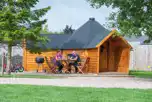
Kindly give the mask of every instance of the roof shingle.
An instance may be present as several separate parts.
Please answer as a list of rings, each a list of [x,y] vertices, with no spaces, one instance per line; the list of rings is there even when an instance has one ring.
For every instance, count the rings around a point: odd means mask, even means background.
[[[46,37],[51,40],[49,42],[45,44],[45,46],[41,43],[39,43],[40,48],[45,49],[80,49],[95,48],[97,44],[101,42],[108,34],[109,36],[110,31],[106,29],[96,21],[95,20],[94,18],[90,18],[89,21],[88,21],[78,29],[72,34],[41,34],[42,36],[46,36]],[[31,47],[29,46],[28,45],[32,45],[31,42],[28,42],[27,47]]]
[[[106,29],[96,21],[94,20],[96,19],[89,19],[89,21],[88,21],[82,26],[71,35],[73,36],[70,36],[66,42],[65,41],[61,47],[63,49],[80,49],[95,48],[97,44],[101,42],[110,32],[110,31]]]

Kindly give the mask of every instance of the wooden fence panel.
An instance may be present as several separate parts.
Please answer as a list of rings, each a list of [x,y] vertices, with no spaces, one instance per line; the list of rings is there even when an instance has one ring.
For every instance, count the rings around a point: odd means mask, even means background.
[[[152,45],[141,45],[134,47],[133,51],[131,51],[130,60],[130,70],[143,70],[147,71],[152,70]],[[151,66],[151,68],[148,68],[148,66]]]

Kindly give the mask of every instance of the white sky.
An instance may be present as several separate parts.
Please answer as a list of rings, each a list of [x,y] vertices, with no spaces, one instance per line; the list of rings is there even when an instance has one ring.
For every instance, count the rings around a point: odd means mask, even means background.
[[[65,25],[72,25],[73,28],[76,29],[78,28],[86,22],[90,17],[94,17],[99,23],[103,25],[104,24],[106,23],[106,19],[112,11],[112,8],[102,7],[99,9],[92,8],[89,3],[85,0],[39,0],[41,1],[37,4],[36,8],[41,8],[49,6],[51,6],[51,10],[49,11],[45,17],[46,18],[48,19],[48,24],[50,32],[51,31],[60,31],[65,28]]]

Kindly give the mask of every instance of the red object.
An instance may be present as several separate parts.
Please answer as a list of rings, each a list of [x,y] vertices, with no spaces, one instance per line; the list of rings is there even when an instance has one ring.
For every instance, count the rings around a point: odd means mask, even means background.
[[[6,68],[6,64],[5,65],[4,63],[3,68]]]

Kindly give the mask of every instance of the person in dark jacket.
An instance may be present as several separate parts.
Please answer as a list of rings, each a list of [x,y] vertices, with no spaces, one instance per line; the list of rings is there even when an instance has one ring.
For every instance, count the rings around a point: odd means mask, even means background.
[[[69,72],[71,72],[71,66],[74,66],[75,68],[75,73],[79,72],[78,71],[78,67],[76,66],[78,66],[78,62],[80,62],[80,57],[74,50],[70,56],[70,60],[75,60],[73,62],[69,63],[69,68],[70,66]]]

